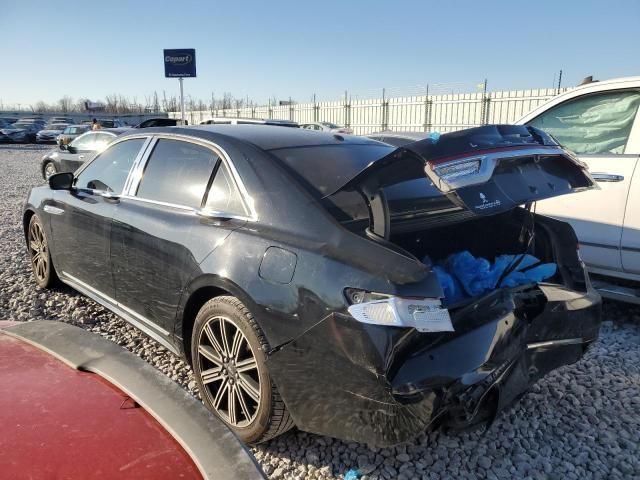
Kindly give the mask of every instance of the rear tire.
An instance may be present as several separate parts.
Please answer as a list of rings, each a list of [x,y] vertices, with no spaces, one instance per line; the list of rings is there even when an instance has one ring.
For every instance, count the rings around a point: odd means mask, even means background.
[[[35,280],[37,285],[42,288],[48,288],[54,286],[59,281],[52,262],[49,246],[49,242],[47,238],[43,224],[37,214],[33,214],[30,220],[27,235],[27,247]]]
[[[207,407],[220,418],[245,442],[255,444],[268,440],[285,432],[295,426],[267,370],[265,353],[269,347],[264,335],[250,312],[242,302],[231,296],[220,296],[209,300],[200,310],[195,320],[191,342],[191,349],[195,376],[202,399]]]

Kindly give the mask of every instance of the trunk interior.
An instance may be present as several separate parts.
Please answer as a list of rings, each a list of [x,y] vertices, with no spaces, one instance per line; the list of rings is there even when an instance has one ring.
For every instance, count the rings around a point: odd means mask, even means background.
[[[555,262],[558,268],[555,275],[545,282],[560,284],[577,291],[586,291],[585,276],[577,252],[578,243],[574,232],[568,224],[546,217],[528,212],[521,207],[502,214],[477,218],[454,224],[407,233],[392,234],[390,241],[422,261],[427,255],[434,264],[452,254],[466,250],[478,257],[483,257],[492,262],[498,255],[528,253],[545,263]],[[522,229],[525,224],[534,226],[535,235],[528,249],[525,242],[520,241]]]

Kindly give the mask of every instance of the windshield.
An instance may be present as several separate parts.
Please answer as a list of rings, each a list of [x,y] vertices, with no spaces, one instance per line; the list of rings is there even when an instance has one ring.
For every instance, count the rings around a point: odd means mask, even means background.
[[[11,125],[11,128],[28,128],[32,126],[34,124],[30,123],[18,123],[18,122]]]
[[[340,128],[338,125],[328,122],[319,122],[325,127],[333,129]]]
[[[83,127],[67,127],[64,131],[64,133],[69,134],[77,134],[85,132],[87,129]]]
[[[66,128],[68,126],[65,124],[51,124],[53,125],[48,125],[47,128],[51,130],[62,130]]]

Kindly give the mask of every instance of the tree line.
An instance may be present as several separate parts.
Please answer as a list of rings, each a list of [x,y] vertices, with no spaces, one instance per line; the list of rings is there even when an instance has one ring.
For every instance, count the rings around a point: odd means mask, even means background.
[[[146,95],[141,100],[137,96],[131,97],[113,93],[105,96],[103,100],[97,101],[105,106],[101,111],[114,114],[123,114],[153,112],[175,112],[180,111],[180,98],[175,95],[167,95],[165,91],[160,94],[155,90],[152,94]],[[90,100],[82,97],[77,100],[69,96],[64,96],[57,101],[52,103],[41,101],[26,105],[22,104],[3,104],[0,98],[0,110],[28,110],[39,113],[57,112],[70,113],[76,113],[87,112],[86,103]],[[185,96],[185,110],[190,111],[199,110],[203,111],[210,110],[251,108],[257,106],[256,102],[247,98],[236,98],[229,92],[225,92],[219,98],[212,92],[210,98],[206,99],[199,98],[195,99],[190,95]]]

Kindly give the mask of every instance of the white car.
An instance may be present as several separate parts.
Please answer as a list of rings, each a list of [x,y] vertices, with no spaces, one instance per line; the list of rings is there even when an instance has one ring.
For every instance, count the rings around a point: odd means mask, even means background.
[[[640,152],[640,77],[628,77],[583,85],[558,96],[524,116],[516,123],[535,126],[551,134],[565,147],[575,152],[580,159],[587,164],[592,175],[599,183],[600,189],[555,198],[539,202],[535,211],[570,222],[577,234],[582,258],[594,276],[594,284],[605,297],[640,303],[640,282],[640,261],[640,171],[638,167]]]
[[[346,127],[342,127],[333,123],[324,121],[322,122],[315,122],[303,124],[300,125],[300,128],[318,131],[322,131],[326,132],[346,134],[352,134],[353,132],[351,128]]]

